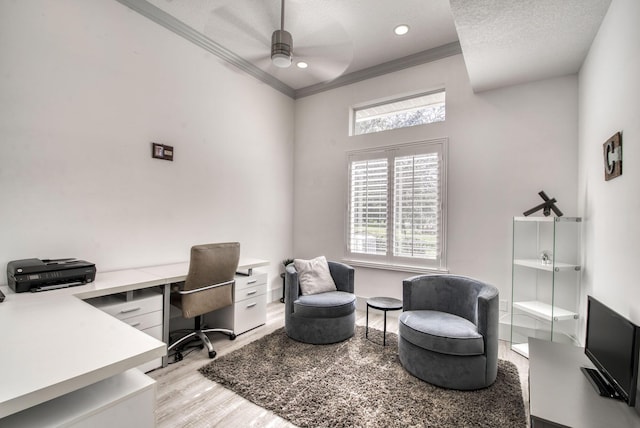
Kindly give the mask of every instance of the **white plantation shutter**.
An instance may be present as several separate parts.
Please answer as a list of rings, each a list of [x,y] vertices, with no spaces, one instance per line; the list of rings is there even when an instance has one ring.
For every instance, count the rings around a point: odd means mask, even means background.
[[[392,147],[383,150],[356,152],[349,154],[349,201],[348,212],[347,253],[358,260],[394,265],[407,265],[428,268],[445,269],[445,242],[446,172],[446,140],[439,140],[434,142]]]
[[[438,152],[428,154],[404,156],[395,158],[394,223],[394,256],[422,258],[435,260],[439,257],[440,249],[440,161]]]
[[[351,163],[350,234],[350,251],[356,253],[383,255],[387,254],[387,233],[388,225],[387,221],[388,201],[388,162],[386,158],[369,160],[355,161]]]

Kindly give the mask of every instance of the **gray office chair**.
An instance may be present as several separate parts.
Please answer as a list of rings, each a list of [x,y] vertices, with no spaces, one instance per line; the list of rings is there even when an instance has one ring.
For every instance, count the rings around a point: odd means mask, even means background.
[[[195,318],[195,329],[170,345],[168,351],[175,349],[179,350],[180,345],[197,338],[207,347],[210,359],[217,355],[206,333],[215,332],[223,333],[229,336],[230,340],[234,340],[236,336],[232,330],[217,328],[204,328],[202,321],[202,315],[233,304],[233,292],[234,278],[239,262],[240,244],[236,242],[230,243],[218,243],[192,246],[191,250],[189,270],[184,283],[179,283],[172,287],[171,304],[181,309],[183,318]]]

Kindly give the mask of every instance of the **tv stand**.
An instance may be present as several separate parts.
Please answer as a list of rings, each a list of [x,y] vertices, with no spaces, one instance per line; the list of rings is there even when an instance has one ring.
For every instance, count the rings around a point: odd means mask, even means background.
[[[580,367],[581,370],[593,387],[598,393],[600,396],[614,399],[619,400],[623,400],[622,396],[616,391],[612,385],[607,382],[597,369],[585,367]]]
[[[529,338],[529,383],[531,428],[560,427],[578,427],[582,428],[597,427],[640,427],[640,416],[637,409],[629,406],[623,401],[607,399],[594,390],[586,376],[579,370],[583,366],[591,366],[590,362],[584,353],[584,348],[571,345]]]

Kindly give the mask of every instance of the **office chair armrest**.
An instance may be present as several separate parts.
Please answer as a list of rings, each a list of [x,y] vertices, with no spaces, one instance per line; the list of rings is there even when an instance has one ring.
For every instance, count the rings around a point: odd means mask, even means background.
[[[172,293],[176,293],[180,292],[183,289],[185,282],[183,281],[179,282],[171,283],[170,286],[170,292]]]
[[[200,292],[215,288],[235,283],[235,280],[232,280],[224,282],[215,284],[191,290],[177,290],[176,292],[181,295],[186,295]]]

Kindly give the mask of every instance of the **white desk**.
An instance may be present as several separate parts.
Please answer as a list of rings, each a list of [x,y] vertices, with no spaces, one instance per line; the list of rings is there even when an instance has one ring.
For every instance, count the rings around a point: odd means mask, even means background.
[[[537,339],[529,337],[529,381],[531,426],[535,428],[556,427],[573,427],[578,428],[599,427],[640,427],[640,417],[635,409],[622,402],[599,396],[580,369],[581,366],[594,367],[584,353],[584,348]]]
[[[136,269],[136,270],[144,274],[148,274],[162,278],[170,283],[184,281],[188,272],[189,262],[182,262],[178,263],[140,268]],[[238,272],[249,271],[249,275],[253,269],[269,265],[269,262],[261,259],[241,257],[238,267]]]
[[[4,417],[119,374],[152,360],[166,355],[166,346],[164,342],[157,340],[86,303],[81,300],[157,286],[165,286],[164,337],[168,338],[168,283],[185,280],[189,262],[175,264],[110,272],[98,273],[94,282],[86,285],[37,293],[15,293],[6,286],[0,286],[7,299],[0,305],[0,343],[2,347],[0,354],[0,418]],[[241,258],[239,269],[247,270],[268,265],[267,261],[257,259]]]

